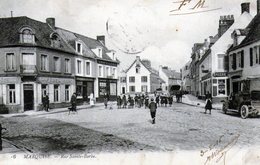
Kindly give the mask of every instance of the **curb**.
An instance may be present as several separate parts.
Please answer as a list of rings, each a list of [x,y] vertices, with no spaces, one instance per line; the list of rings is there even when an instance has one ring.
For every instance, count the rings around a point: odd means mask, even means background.
[[[189,105],[190,106],[194,106],[202,108],[204,108],[204,106],[196,105],[189,103],[181,102],[181,104]],[[212,107],[212,109],[217,110],[221,110],[221,108],[216,108]]]

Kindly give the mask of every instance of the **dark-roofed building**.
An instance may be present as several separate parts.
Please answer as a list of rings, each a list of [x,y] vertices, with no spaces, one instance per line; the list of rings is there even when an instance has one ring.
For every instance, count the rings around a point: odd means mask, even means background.
[[[116,97],[117,75],[117,65],[119,62],[115,56],[115,52],[107,49],[103,42],[96,39],[92,39],[60,28],[56,27],[54,18],[47,18],[45,23],[24,16],[20,17],[0,18],[0,30],[1,28],[0,38],[0,110],[6,110],[10,113],[17,112],[22,112],[28,110],[42,110],[42,99],[44,94],[48,95],[51,108],[70,106],[70,98],[73,92],[77,91],[79,100],[88,101],[88,97],[92,92],[96,98],[100,98],[105,90],[111,95]],[[99,65],[110,70],[102,69],[102,76],[98,75]],[[102,82],[102,87],[98,85]],[[104,37],[98,37],[104,40]]]
[[[250,23],[245,29],[237,29],[232,33],[233,43],[232,47],[228,50],[229,60],[229,71],[230,91],[236,93],[242,91],[249,92],[253,90],[260,90],[260,33],[260,10],[258,5],[257,14]],[[257,0],[257,5],[260,4],[260,0]]]
[[[166,83],[162,84],[162,91],[166,93],[168,93],[172,85],[177,85],[181,86],[182,85],[181,82],[181,73],[171,69],[169,67],[165,66],[159,66],[159,74],[160,78],[164,80],[164,82]]]
[[[145,92],[152,93],[161,88],[162,84],[165,83],[159,76],[159,73],[155,69],[151,67],[151,63],[150,61],[145,59],[143,60],[141,60],[139,56],[138,57],[137,55],[135,60],[125,72],[126,76],[126,93],[137,93],[142,92],[147,93]],[[124,87],[123,85],[122,88]]]

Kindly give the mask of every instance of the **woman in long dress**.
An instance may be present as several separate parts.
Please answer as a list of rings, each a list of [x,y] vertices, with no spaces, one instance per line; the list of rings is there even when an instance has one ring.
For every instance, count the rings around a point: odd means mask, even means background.
[[[94,105],[94,99],[95,101],[94,96],[92,92],[89,97],[90,101],[90,106],[93,107]]]

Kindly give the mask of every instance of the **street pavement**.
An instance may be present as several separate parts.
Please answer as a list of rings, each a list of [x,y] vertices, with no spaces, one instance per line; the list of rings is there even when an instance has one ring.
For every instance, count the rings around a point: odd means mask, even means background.
[[[125,109],[117,109],[114,102],[112,109],[105,109],[102,104],[92,108],[83,108],[76,113],[68,115],[68,111],[60,110],[56,112],[54,109],[51,113],[41,112],[32,112],[28,114],[19,114],[0,118],[0,122],[7,128],[8,132],[3,135],[3,138],[8,140],[19,146],[23,146],[27,151],[35,153],[48,153],[85,152],[91,153],[110,152],[129,152],[154,151],[203,150],[220,138],[224,143],[239,135],[239,139],[235,146],[239,147],[251,147],[260,144],[260,133],[259,118],[249,118],[245,120],[234,114],[226,115],[218,110],[213,110],[211,115],[203,113],[204,109],[200,107],[186,105],[179,103],[174,103],[172,107],[159,107],[157,111],[156,124],[151,124],[150,114],[148,109],[143,108]]]

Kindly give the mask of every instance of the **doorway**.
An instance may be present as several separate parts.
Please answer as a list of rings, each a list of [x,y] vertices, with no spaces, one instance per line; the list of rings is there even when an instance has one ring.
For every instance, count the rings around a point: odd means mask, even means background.
[[[125,94],[125,87],[122,87],[122,94]]]
[[[24,84],[23,88],[24,86],[24,111],[33,110],[34,110],[34,96],[33,85],[31,84]]]

